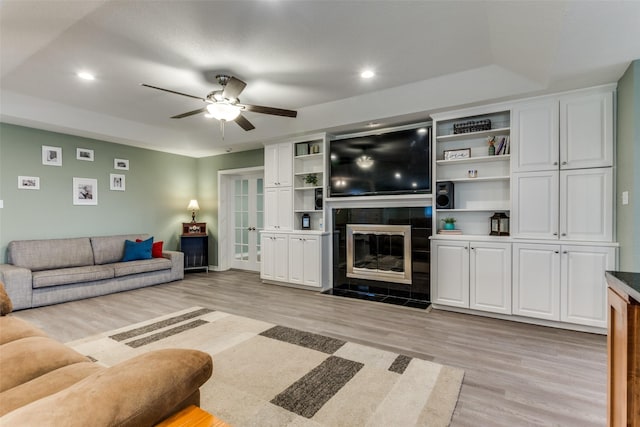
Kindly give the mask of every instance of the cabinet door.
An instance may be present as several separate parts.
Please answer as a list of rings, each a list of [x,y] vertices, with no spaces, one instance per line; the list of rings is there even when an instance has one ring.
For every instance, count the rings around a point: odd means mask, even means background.
[[[549,320],[560,320],[560,245],[523,244],[513,243],[513,314]]]
[[[321,286],[320,273],[320,265],[321,261],[320,254],[320,239],[316,236],[306,236],[304,239],[303,252],[304,264],[304,285],[319,287]]]
[[[479,242],[470,242],[470,308],[485,311],[506,314],[511,314],[512,299],[511,292],[511,244]]]
[[[288,236],[285,234],[276,234],[274,237],[274,280],[283,281],[288,281],[288,275],[289,271],[288,266]]]
[[[303,236],[295,235],[291,235],[289,238],[289,280],[291,283],[302,284],[304,283],[304,240]]]
[[[279,143],[265,146],[265,158],[264,162],[265,166],[265,187],[284,186],[291,186],[292,180],[292,144],[288,143]]]
[[[467,242],[441,241],[433,241],[432,257],[435,257],[435,261],[432,265],[433,270],[432,281],[435,285],[433,302],[438,304],[469,308],[469,247]]]
[[[280,186],[292,186],[293,174],[293,145],[290,143],[282,143],[278,145],[278,181]]]
[[[282,188],[274,187],[270,187],[264,189],[264,228],[268,230],[292,230],[292,219],[293,215],[292,208],[292,187],[286,187]]]
[[[607,326],[606,290],[605,271],[615,269],[615,249],[608,247],[562,245],[561,308],[561,321],[603,328]]]
[[[559,191],[558,187],[559,177],[559,171],[546,171],[542,172],[530,172],[513,174],[511,186],[512,199],[511,220],[511,235],[519,238],[558,239],[559,201]]]
[[[269,234],[263,233],[261,236],[261,279],[274,280],[275,278],[275,238],[273,234]]]
[[[293,204],[293,192],[291,187],[278,188],[278,200],[277,213],[279,229],[286,230],[292,230],[293,214],[292,208]]]
[[[524,103],[515,105],[512,110],[512,122],[511,149],[512,171],[517,172],[552,170],[558,169],[559,143],[558,126],[559,104],[556,98]]]
[[[611,91],[606,93],[584,94],[569,95],[561,98],[560,103],[560,168],[565,169],[570,169],[613,166],[613,95]]]
[[[613,231],[613,173],[612,168],[595,168],[582,170],[568,170],[560,172],[560,238],[565,240],[612,241]]]

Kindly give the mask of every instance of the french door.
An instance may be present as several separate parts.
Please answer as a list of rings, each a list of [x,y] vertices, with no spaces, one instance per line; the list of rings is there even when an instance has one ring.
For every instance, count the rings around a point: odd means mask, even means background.
[[[262,174],[234,176],[230,183],[231,187],[229,192],[231,204],[229,227],[230,235],[228,240],[230,244],[230,267],[243,270],[260,271],[261,253],[260,231],[264,228],[264,179]]]

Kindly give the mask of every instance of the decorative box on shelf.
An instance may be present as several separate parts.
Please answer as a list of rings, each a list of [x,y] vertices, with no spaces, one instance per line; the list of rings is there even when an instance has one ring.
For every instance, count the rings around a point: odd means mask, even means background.
[[[182,235],[207,235],[206,227],[206,223],[196,222],[192,222],[188,223],[182,223]]]

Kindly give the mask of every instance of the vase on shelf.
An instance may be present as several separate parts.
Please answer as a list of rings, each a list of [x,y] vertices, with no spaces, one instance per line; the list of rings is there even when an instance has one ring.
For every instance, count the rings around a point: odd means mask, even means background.
[[[443,227],[446,230],[453,230],[455,229],[455,225],[454,223],[450,223],[446,222]]]

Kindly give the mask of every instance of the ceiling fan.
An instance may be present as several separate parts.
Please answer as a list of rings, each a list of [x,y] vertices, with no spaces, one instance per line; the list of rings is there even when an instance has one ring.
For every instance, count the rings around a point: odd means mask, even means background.
[[[207,113],[223,123],[229,121],[234,121],[247,132],[256,127],[241,113],[245,111],[288,117],[297,117],[297,111],[270,107],[245,104],[241,103],[238,97],[246,86],[245,82],[232,76],[221,74],[215,77],[223,89],[213,91],[208,94],[204,98],[142,83],[142,86],[196,99],[206,102],[206,106],[195,110],[176,115],[171,117],[173,119],[178,119],[201,113]]]

